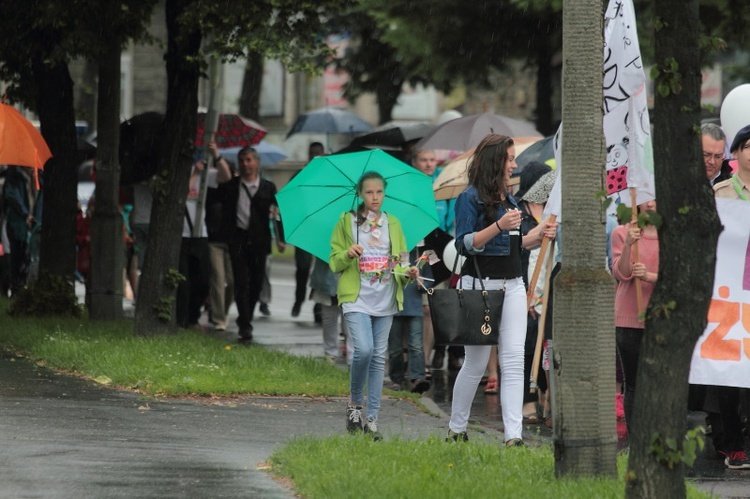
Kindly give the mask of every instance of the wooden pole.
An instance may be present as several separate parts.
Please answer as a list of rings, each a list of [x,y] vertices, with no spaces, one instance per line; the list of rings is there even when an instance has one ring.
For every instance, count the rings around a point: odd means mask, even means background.
[[[527,311],[530,306],[533,295],[533,289],[535,288],[544,259],[549,244],[551,240],[547,237],[543,237],[537,261],[531,278],[529,282],[529,286],[527,292]],[[552,214],[548,219],[548,224],[554,224],[556,221],[556,215]]]
[[[537,387],[537,375],[541,358],[542,347],[544,338],[544,332],[546,324],[546,317],[548,308],[549,292],[549,287],[551,278],[551,274],[554,267],[554,241],[552,241],[550,251],[547,258],[546,267],[542,306],[542,312],[539,319],[537,338],[530,376],[530,388],[531,394]],[[541,261],[541,249],[540,251],[540,258],[537,259],[537,263]]]
[[[640,278],[637,278],[635,282],[636,290],[636,298],[638,314],[640,317],[643,313],[642,283]],[[635,187],[630,187],[631,205],[632,209],[631,220],[631,224],[633,225],[637,224],[637,196]],[[639,263],[639,250],[638,241],[635,241],[632,247],[631,252],[634,263]]]

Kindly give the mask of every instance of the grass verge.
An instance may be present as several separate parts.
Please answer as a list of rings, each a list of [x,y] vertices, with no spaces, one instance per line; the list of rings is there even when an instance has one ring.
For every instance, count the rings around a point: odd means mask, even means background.
[[[348,373],[318,358],[297,356],[256,346],[236,346],[213,336],[191,331],[182,331],[176,335],[155,337],[135,337],[132,332],[132,321],[91,322],[87,319],[57,318],[14,318],[7,316],[7,299],[0,302],[3,326],[0,330],[0,346],[15,353],[25,356],[54,369],[86,376],[100,383],[122,388],[138,390],[148,394],[176,396],[197,395],[229,396],[243,394],[257,395],[346,396],[348,392]]]
[[[627,456],[623,454],[618,459],[618,478],[562,479],[555,478],[552,446],[505,449],[487,442],[473,442],[466,444],[449,443],[434,437],[424,440],[406,440],[396,439],[374,442],[364,436],[343,435],[320,439],[305,437],[293,441],[272,455],[270,461],[274,473],[292,480],[297,494],[308,499],[337,497],[440,498],[502,497],[525,498],[549,497],[578,499],[583,498],[624,498]],[[687,498],[701,498],[710,497],[689,484]]]

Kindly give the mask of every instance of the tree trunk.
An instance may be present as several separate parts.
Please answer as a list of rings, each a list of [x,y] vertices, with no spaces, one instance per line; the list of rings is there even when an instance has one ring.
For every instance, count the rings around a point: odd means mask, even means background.
[[[167,105],[165,121],[164,140],[158,156],[157,176],[152,182],[153,200],[149,231],[150,237],[141,277],[135,317],[134,330],[136,335],[150,335],[175,332],[175,305],[181,236],[190,171],[193,161],[195,133],[197,128],[198,80],[201,71],[198,58],[202,35],[195,26],[185,26],[179,23],[180,14],[196,6],[188,2],[177,0],[166,0],[166,15],[168,34],[168,49],[166,57],[168,85]]]
[[[96,197],[91,229],[91,281],[89,289],[90,318],[96,320],[115,320],[122,317],[123,278],[124,259],[123,221],[119,208],[119,192],[120,170],[118,159],[119,140],[120,82],[120,47],[116,40],[111,40],[104,55],[99,60],[99,72],[97,122],[99,123],[96,174]]]
[[[549,46],[549,41],[545,36],[538,43],[536,52],[537,70],[536,95],[536,128],[546,136],[554,134],[557,128],[553,122],[552,110],[553,112],[552,102],[553,90],[552,79],[551,56]]]
[[[256,121],[260,120],[260,99],[264,67],[264,60],[262,55],[257,52],[250,52],[248,55],[244,74],[239,108],[240,114]]]
[[[552,384],[555,462],[555,475],[572,477],[595,476],[616,477],[617,444],[615,410],[615,340],[613,314],[613,283],[605,267],[606,243],[603,208],[595,193],[602,189],[603,167],[605,163],[602,104],[603,20],[602,3],[598,0],[565,0],[563,11],[563,103],[562,174],[562,248],[564,252],[561,272],[554,281],[553,354]]]
[[[666,65],[673,57],[678,65],[677,74],[681,79],[681,90],[673,86],[667,96],[656,95],[654,111],[654,153],[657,208],[663,221],[659,228],[660,264],[658,279],[647,311],[646,326],[640,352],[635,399],[633,429],[630,435],[629,477],[626,489],[626,497],[685,497],[684,467],[679,455],[669,454],[665,441],[674,440],[681,451],[685,435],[687,408],[688,377],[694,345],[706,327],[707,312],[712,294],[717,242],[721,227],[716,211],[713,193],[706,180],[700,146],[700,133],[695,130],[700,123],[700,93],[699,38],[701,31],[698,12],[698,0],[661,0],[655,3],[655,18],[670,20],[655,32],[655,58],[658,65]],[[657,86],[670,81],[661,76],[656,81]]]
[[[75,245],[76,225],[77,185],[76,142],[75,118],[73,100],[73,83],[66,63],[50,65],[41,60],[33,60],[32,69],[37,91],[35,98],[43,135],[54,156],[45,164],[43,194],[44,198],[39,269],[40,275],[44,273],[62,277],[70,282],[70,292],[74,292],[73,279],[76,267],[76,249]]]
[[[402,79],[396,81],[392,79],[384,79],[378,82],[376,94],[379,114],[379,124],[383,124],[392,120],[392,112],[401,94],[401,90],[404,83]]]

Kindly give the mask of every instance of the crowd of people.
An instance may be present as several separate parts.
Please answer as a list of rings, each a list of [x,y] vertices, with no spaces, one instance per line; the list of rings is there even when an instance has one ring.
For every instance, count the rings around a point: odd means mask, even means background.
[[[439,226],[413,248],[408,248],[400,220],[383,209],[388,183],[377,171],[366,171],[357,182],[356,192],[361,202],[356,210],[341,214],[331,238],[331,251],[328,263],[300,248],[295,248],[295,296],[290,315],[297,318],[307,298],[314,302],[314,321],[322,327],[323,355],[332,362],[345,361],[350,373],[350,394],[346,409],[346,429],[382,439],[377,423],[383,387],[422,393],[430,389],[434,371],[447,369],[455,373],[448,441],[468,441],[467,427],[473,401],[481,382],[487,395],[499,394],[506,446],[523,446],[523,424],[551,424],[548,349],[552,337],[553,307],[551,286],[563,258],[558,244],[550,277],[542,273],[528,293],[542,241],[559,241],[560,226],[542,215],[558,171],[535,161],[524,166],[517,191],[510,186],[517,159],[513,138],[491,133],[477,146],[467,165],[468,187],[454,199],[435,201]],[[259,154],[253,147],[243,147],[235,158],[223,158],[213,141],[208,144],[210,162],[197,161],[192,168],[183,223],[179,270],[186,278],[177,289],[176,316],[179,327],[205,329],[199,322],[205,307],[212,329],[226,331],[230,306],[236,303],[239,344],[252,344],[255,309],[269,316],[270,287],[268,261],[272,245],[285,252],[284,230],[276,201],[276,185],[261,175]],[[632,426],[637,372],[644,327],[644,313],[659,275],[659,240],[656,225],[610,219],[608,223],[608,263],[616,288],[614,308],[618,382],[616,397],[624,401],[624,421]],[[497,346],[443,345],[434,339],[427,289],[454,286],[459,279],[464,288],[474,288],[481,279],[486,289],[502,289],[505,293]],[[25,168],[10,167],[4,171],[0,281],[4,295],[17,293],[29,273],[28,246],[41,221],[42,197]],[[701,127],[703,157],[707,178],[717,198],[750,199],[750,126],[741,129],[729,147],[722,128],[707,123]],[[750,469],[750,461],[745,453],[740,389],[720,386],[690,386],[690,409],[705,411],[715,446],[728,469]],[[130,204],[125,206],[126,272],[137,300],[137,274],[147,249],[150,199],[146,183],[134,186]],[[431,245],[443,235],[450,239],[463,263],[457,271],[434,273],[431,265],[417,266],[428,250],[444,250]],[[92,197],[88,216],[80,215],[77,241],[81,279],[88,280],[88,221],[95,205]],[[411,150],[411,165],[434,180],[441,171],[433,150]],[[200,234],[194,230],[196,207],[206,181],[205,218]],[[638,205],[636,210],[646,216],[657,209],[656,199]],[[317,141],[309,146],[309,160],[326,153]],[[725,150],[737,160],[737,171],[733,174]],[[541,351],[536,339],[541,336],[544,340]],[[449,270],[452,262],[441,262]]]

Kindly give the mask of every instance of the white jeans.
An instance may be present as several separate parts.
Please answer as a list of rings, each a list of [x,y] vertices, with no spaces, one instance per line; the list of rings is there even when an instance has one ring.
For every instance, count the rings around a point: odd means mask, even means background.
[[[515,438],[522,438],[522,422],[524,362],[524,348],[527,324],[526,301],[526,291],[521,277],[514,279],[484,279],[485,289],[506,289],[499,331],[498,351],[501,377],[500,396],[505,434],[505,441]],[[474,346],[466,345],[465,350],[465,358],[464,363],[457,376],[453,391],[452,410],[449,428],[455,433],[466,431],[470,415],[470,411],[477,388],[487,366],[491,350],[491,346]],[[474,278],[464,275],[462,282],[464,289],[472,289]],[[475,287],[480,288],[478,281]]]

